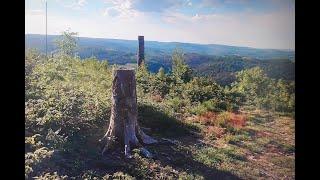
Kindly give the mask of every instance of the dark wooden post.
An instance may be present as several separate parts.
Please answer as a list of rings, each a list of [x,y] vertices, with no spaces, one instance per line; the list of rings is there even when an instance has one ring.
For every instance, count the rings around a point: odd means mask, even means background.
[[[138,47],[137,62],[138,66],[142,65],[141,64],[144,60],[144,36],[138,36],[139,47]]]

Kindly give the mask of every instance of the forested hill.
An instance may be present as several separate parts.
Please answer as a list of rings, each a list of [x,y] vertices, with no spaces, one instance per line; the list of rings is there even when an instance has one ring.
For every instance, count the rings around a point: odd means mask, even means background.
[[[262,49],[243,47],[232,46],[213,44],[206,44],[208,45],[190,43],[170,42],[163,42],[151,41],[145,40],[145,50],[147,55],[152,56],[160,55],[171,54],[173,50],[177,47],[182,49],[186,53],[195,53],[207,55],[215,55],[219,56],[230,55],[235,55],[253,58],[262,59],[276,59],[283,58],[287,59],[294,60],[295,56],[295,52],[290,50]],[[106,39],[98,38],[92,38],[80,37],[78,42],[80,49],[80,56],[84,57],[94,55],[98,58],[102,58],[111,59],[114,51],[117,51],[120,55],[124,53],[125,54],[130,57],[136,53],[137,49],[137,40]],[[37,48],[41,51],[45,51],[45,35],[33,34],[26,34],[25,38],[26,42],[26,47],[32,47]],[[51,51],[55,49],[53,41],[57,38],[57,35],[48,35],[49,51]]]
[[[236,78],[235,76],[236,72],[258,66],[264,70],[268,77],[278,79],[282,79],[287,80],[294,81],[295,77],[295,63],[287,59],[275,59],[265,60],[253,59],[236,56],[226,56],[222,57],[214,56],[206,58],[200,64],[194,63],[195,59],[191,56],[186,58],[189,65],[194,69],[196,74],[203,75],[212,77],[221,85],[228,85],[232,83]]]
[[[179,48],[183,50],[186,62],[189,66],[193,68],[195,73],[212,77],[221,85],[227,85],[233,82],[235,78],[235,72],[253,67],[258,66],[265,70],[268,76],[277,79],[281,78],[287,80],[294,80],[295,76],[294,64],[295,53],[294,51],[263,49],[258,49],[243,47],[230,46],[210,44],[211,45],[205,45],[188,43],[168,42],[145,41],[145,57],[148,68],[151,72],[157,72],[161,66],[167,72],[171,70],[171,56],[174,49]],[[87,58],[93,56],[100,60],[107,59],[109,64],[119,64],[136,63],[137,40],[104,39],[98,38],[90,38],[80,37],[78,40],[78,55],[82,58]],[[37,48],[41,53],[45,51],[45,35],[29,34],[25,36],[26,48]],[[50,53],[56,49],[54,41],[59,36],[53,35],[48,35],[48,49]]]

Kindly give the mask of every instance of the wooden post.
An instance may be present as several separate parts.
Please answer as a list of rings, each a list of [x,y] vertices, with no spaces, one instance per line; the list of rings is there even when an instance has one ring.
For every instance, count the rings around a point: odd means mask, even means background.
[[[144,36],[138,36],[139,47],[138,48],[137,60],[138,68],[144,60]]]
[[[113,72],[112,97],[112,103],[110,121],[109,127],[107,132],[103,138],[100,141],[105,138],[107,138],[107,143],[102,153],[103,153],[111,147],[110,145],[114,142],[118,142],[122,145],[124,145],[124,150],[126,157],[131,157],[130,153],[131,147],[140,147],[141,145],[139,142],[146,144],[156,143],[157,141],[144,133],[139,127],[137,119],[138,115],[137,104],[136,85],[135,72],[133,69],[125,69],[115,69]]]

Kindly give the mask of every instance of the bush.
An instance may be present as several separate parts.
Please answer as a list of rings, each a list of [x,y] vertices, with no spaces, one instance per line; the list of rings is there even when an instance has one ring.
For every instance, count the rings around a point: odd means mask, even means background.
[[[137,88],[142,90],[144,94],[145,93],[149,93],[151,90],[152,75],[149,72],[147,68],[146,64],[142,63],[139,67],[136,73],[137,87]]]
[[[212,112],[211,112],[207,112],[203,114],[198,116],[196,119],[198,119],[198,122],[199,120],[201,124],[208,125],[214,125],[215,120],[216,122],[217,114]]]
[[[60,179],[58,180],[63,180],[68,178],[69,177],[65,175],[63,176],[60,175],[56,172],[52,173],[46,173],[42,175],[34,177],[34,179],[39,180],[55,180]]]
[[[235,92],[238,92],[240,96],[244,95],[246,100],[246,104],[249,105],[270,110],[286,112],[292,112],[295,110],[294,107],[295,96],[294,87],[294,82],[286,82],[280,79],[276,81],[275,79],[268,78],[264,71],[258,67],[253,68],[241,71],[237,75],[237,82],[232,85],[234,87],[228,93],[233,96]],[[237,100],[234,104],[240,105]]]
[[[185,84],[183,87],[182,95],[184,99],[185,98],[190,99],[191,102],[202,102],[207,101],[211,99],[219,100],[223,98],[223,89],[217,84],[213,81],[207,78],[203,77],[194,77],[190,82]]]
[[[173,97],[175,98],[168,98],[166,102],[172,109],[175,112],[183,112],[186,105],[187,106],[189,103],[190,102],[186,99],[182,99],[178,97]]]
[[[194,106],[189,108],[189,112],[193,114],[200,115],[202,115],[209,111],[213,111],[217,112],[218,111],[217,106],[217,102],[214,100],[207,100],[209,101],[205,101],[202,103],[198,103],[198,104]]]
[[[160,69],[158,73],[159,74],[150,74],[150,84],[149,88],[152,93],[155,94],[159,94],[162,98],[170,92],[170,84],[173,83],[172,79],[171,77],[164,74],[164,70],[162,69]]]
[[[208,111],[206,107],[204,105],[200,104],[195,106],[194,106],[188,109],[190,113],[197,115],[202,115]]]
[[[54,151],[44,147],[38,149],[33,152],[29,152],[25,154],[25,176],[26,178],[31,177],[41,169],[44,163],[48,162],[48,159],[50,159]]]
[[[66,179],[69,177],[65,175],[66,176],[62,176],[60,175],[56,172],[53,173],[46,173],[42,175],[34,177],[34,179],[41,180],[49,180],[62,179],[60,180]]]
[[[219,114],[214,122],[214,123],[216,126],[220,126],[226,128],[227,128],[228,131],[232,132],[236,132],[242,128],[246,124],[247,118],[245,115],[232,113],[228,112],[223,112]]]
[[[32,135],[34,136],[29,137],[25,137],[25,150],[26,152],[35,151],[35,150],[40,148],[44,145],[43,144],[41,141],[41,136],[43,135],[37,134]]]
[[[198,104],[194,106],[189,108],[189,112],[193,114],[200,115],[202,115],[207,112],[224,112],[222,111],[237,112],[239,109],[240,108],[236,105],[228,102],[215,100],[216,99],[212,99],[212,100],[205,101],[202,103],[198,103]]]
[[[77,129],[89,124],[93,124],[94,121],[100,121],[105,118],[108,113],[110,105],[109,101],[111,84],[111,75],[110,71],[106,69],[106,63],[101,63],[94,59],[87,59],[82,61],[65,57],[61,59],[54,59],[36,65],[31,74],[27,77],[30,81],[29,86],[25,91],[26,95],[25,110],[26,108],[26,131],[47,131],[50,127],[55,129],[62,128],[62,132],[70,132],[77,131]]]
[[[239,106],[235,104],[228,102],[222,101],[224,102],[221,102],[218,104],[218,108],[221,110],[223,110],[231,112],[237,112],[239,110]]]
[[[228,112],[224,112],[220,113],[217,117],[215,122],[214,120],[214,123],[216,126],[220,126],[225,127],[227,123],[230,119],[230,113]]]
[[[105,124],[110,111],[111,79],[111,72],[106,62],[100,62],[94,58],[90,58],[82,60],[68,56],[60,56],[46,60],[41,56],[36,56],[31,53],[27,53],[26,73],[25,102],[25,133],[26,167],[25,176],[29,178],[37,175],[39,179],[44,178],[59,177],[48,173],[42,173],[44,169],[49,167],[50,163],[45,160],[55,151],[67,152],[73,150],[76,145],[85,141],[89,141],[91,137],[103,135],[99,134],[102,129],[102,124]],[[31,59],[35,57],[39,59]]]
[[[172,55],[172,76],[176,83],[185,83],[190,81],[192,77],[192,69],[185,63],[184,54],[181,49],[175,49]]]

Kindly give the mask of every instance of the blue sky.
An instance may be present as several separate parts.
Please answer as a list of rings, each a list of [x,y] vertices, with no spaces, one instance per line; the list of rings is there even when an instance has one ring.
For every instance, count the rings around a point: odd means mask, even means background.
[[[79,36],[86,37],[112,38],[125,39],[137,39],[137,35],[144,35],[146,40],[164,41],[187,42],[206,44],[220,44],[253,47],[258,48],[289,49],[295,49],[295,4],[294,0],[47,0],[48,6],[48,34],[60,34],[63,30],[70,29],[71,31],[78,32]],[[26,0],[25,15],[25,33],[45,34],[45,0]]]

